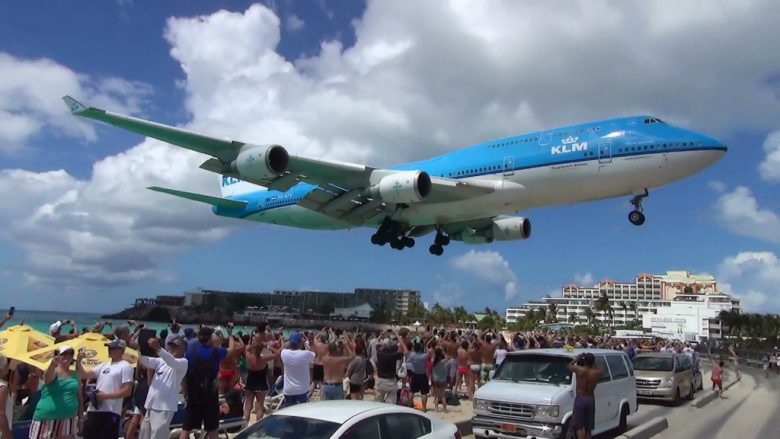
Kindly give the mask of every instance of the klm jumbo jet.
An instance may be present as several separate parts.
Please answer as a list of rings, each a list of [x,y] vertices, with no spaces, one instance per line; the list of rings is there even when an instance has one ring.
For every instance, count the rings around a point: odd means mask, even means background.
[[[439,256],[452,239],[471,244],[524,239],[530,237],[531,225],[529,219],[509,214],[532,207],[580,202],[630,195],[634,209],[628,215],[630,222],[638,226],[645,222],[642,203],[650,188],[656,188],[693,174],[711,165],[724,155],[728,148],[714,138],[667,124],[651,115],[610,119],[525,134],[481,143],[422,161],[386,168],[290,155],[284,147],[276,144],[258,145],[207,136],[164,125],[85,106],[67,95],[64,100],[73,114],[102,122],[212,156],[199,167],[221,175],[222,198],[158,187],[148,189],[211,205],[216,215],[311,229],[338,229],[365,226],[377,228],[370,241],[375,245],[389,245],[398,250],[415,246],[415,237],[436,233],[429,252]]]

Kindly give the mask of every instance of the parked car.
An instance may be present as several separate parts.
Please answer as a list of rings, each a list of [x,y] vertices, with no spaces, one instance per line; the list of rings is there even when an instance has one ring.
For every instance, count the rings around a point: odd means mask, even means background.
[[[679,403],[683,397],[693,400],[696,387],[692,362],[687,355],[668,352],[650,352],[637,354],[632,361],[636,375],[637,397],[641,399],[652,400],[664,400]]]
[[[407,407],[378,402],[357,400],[342,400],[314,402],[300,404],[280,410],[250,426],[236,435],[234,439],[259,439],[263,438],[286,439],[385,439],[395,438],[414,439],[460,439],[461,437],[455,424],[438,419],[427,414]]]
[[[602,377],[595,391],[596,406],[594,435],[614,429],[621,433],[626,430],[628,416],[637,410],[636,390],[633,370],[626,354],[621,351],[600,349],[567,351],[563,349],[534,349],[509,353],[490,381],[475,392],[472,428],[475,436],[482,438],[550,437],[575,438],[575,432],[571,425],[571,421],[576,388],[576,377],[568,369],[568,364],[580,353],[591,352],[603,370]]]

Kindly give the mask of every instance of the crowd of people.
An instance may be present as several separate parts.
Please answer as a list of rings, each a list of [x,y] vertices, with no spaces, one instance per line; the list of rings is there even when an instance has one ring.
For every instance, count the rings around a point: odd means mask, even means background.
[[[49,329],[59,346],[45,371],[21,363],[10,375],[7,360],[0,355],[0,402],[7,408],[0,416],[0,439],[9,438],[14,403],[32,407],[29,438],[73,438],[77,433],[87,439],[109,439],[123,434],[128,438],[168,438],[173,418],[183,409],[181,438],[187,438],[192,430],[207,431],[210,438],[216,438],[221,419],[262,419],[266,414],[266,396],[277,395],[282,407],[318,400],[370,399],[445,412],[461,399],[472,399],[477,388],[491,379],[492,373],[512,351],[545,348],[605,348],[625,351],[630,358],[645,351],[671,351],[689,354],[697,365],[699,356],[690,344],[657,339],[631,340],[605,336],[596,337],[544,331],[520,332],[426,328],[373,331],[340,331],[327,326],[319,331],[284,332],[271,330],[265,323],[251,329],[235,327],[230,322],[223,327],[184,327],[176,322],[149,338],[144,325],[131,321],[112,329],[110,322],[98,322],[90,328],[79,329],[73,320],[55,321]],[[102,333],[111,360],[87,371],[83,366],[85,354],[75,338],[84,332]],[[135,369],[122,358],[128,346],[141,353]],[[572,372],[587,373],[573,366]]]

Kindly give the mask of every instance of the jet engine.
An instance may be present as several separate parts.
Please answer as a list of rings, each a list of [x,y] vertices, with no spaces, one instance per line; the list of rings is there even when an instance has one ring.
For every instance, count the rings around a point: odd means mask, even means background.
[[[527,239],[531,233],[531,223],[527,218],[521,217],[502,216],[494,218],[491,230],[493,239],[500,241],[516,240],[521,239]]]
[[[490,226],[482,229],[466,229],[455,233],[450,236],[454,239],[459,240],[466,244],[481,244],[490,243],[494,241],[504,241],[526,239],[530,236],[531,230],[531,223],[527,218],[521,217],[499,216],[494,218]]]
[[[275,177],[286,171],[289,163],[289,155],[285,148],[279,145],[244,145],[241,149],[237,157],[231,164],[231,168],[240,175],[257,179],[267,179]]]
[[[400,171],[383,177],[377,184],[372,187],[371,193],[378,193],[382,201],[392,203],[414,203],[422,201],[427,197],[431,190],[432,185],[430,177],[425,171]]]

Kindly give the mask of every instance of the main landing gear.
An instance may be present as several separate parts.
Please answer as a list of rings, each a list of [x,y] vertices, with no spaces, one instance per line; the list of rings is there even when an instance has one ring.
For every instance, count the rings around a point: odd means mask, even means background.
[[[382,246],[389,243],[392,249],[401,250],[405,248],[412,248],[415,244],[415,240],[405,234],[401,224],[386,217],[380,225],[376,233],[371,236],[371,242],[376,245]]]
[[[435,236],[434,243],[429,248],[429,252],[434,255],[441,256],[444,250],[443,247],[448,245],[450,242],[450,237],[444,234],[441,228],[437,228],[436,238]]]
[[[643,213],[642,200],[650,195],[646,189],[645,189],[644,193],[635,196],[631,199],[631,203],[634,207],[634,210],[629,213],[628,218],[631,223],[637,226],[644,224],[645,220],[645,216]]]

